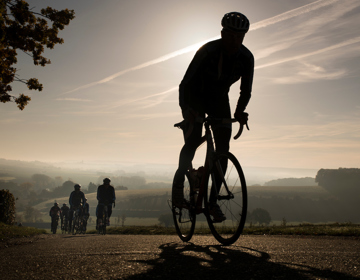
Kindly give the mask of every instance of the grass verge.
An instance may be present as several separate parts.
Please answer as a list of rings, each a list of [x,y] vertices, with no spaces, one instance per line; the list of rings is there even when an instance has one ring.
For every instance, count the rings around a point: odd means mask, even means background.
[[[47,230],[41,229],[39,229],[31,227],[22,227],[13,225],[9,225],[2,223],[0,223],[0,241],[6,241],[13,238],[25,237],[29,237],[41,234],[45,234]]]

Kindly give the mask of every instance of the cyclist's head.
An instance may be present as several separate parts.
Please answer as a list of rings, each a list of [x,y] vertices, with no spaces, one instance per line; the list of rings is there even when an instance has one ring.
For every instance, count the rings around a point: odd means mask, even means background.
[[[55,201],[54,206],[58,206],[58,203],[56,202]]]
[[[245,16],[240,13],[236,12],[232,12],[224,15],[222,22],[223,30],[222,28],[221,34],[224,50],[230,55],[237,53],[241,47],[246,33],[249,29],[249,21]]]
[[[75,190],[80,190],[81,189],[81,185],[80,184],[76,184],[74,187]]]
[[[66,206],[66,203],[63,203],[63,206]]]
[[[222,25],[225,30],[230,30],[236,32],[243,33],[247,33],[249,29],[250,25],[250,23],[246,16],[238,12],[231,12],[224,15],[221,22]]]
[[[107,185],[110,184],[111,180],[108,178],[104,178],[103,181],[103,183]]]

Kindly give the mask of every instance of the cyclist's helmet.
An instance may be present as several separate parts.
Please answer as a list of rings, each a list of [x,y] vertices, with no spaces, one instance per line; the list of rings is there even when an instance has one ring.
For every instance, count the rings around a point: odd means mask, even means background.
[[[66,203],[63,203],[63,206],[66,206]]]
[[[76,184],[74,187],[75,190],[80,190],[81,186],[80,184]]]
[[[231,12],[226,14],[225,14],[221,22],[223,28],[231,30],[237,32],[248,32],[250,25],[250,23],[246,16],[238,12]]]
[[[58,203],[56,202],[55,201],[54,206],[58,206]]]
[[[104,178],[103,181],[106,185],[107,184],[111,182],[112,181],[108,178]]]

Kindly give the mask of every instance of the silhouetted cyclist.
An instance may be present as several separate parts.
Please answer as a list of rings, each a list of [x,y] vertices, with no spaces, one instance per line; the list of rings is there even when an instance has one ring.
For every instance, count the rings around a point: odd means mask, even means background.
[[[68,223],[69,219],[69,213],[70,209],[66,204],[65,202],[61,208],[61,224],[65,226],[65,223]]]
[[[71,230],[74,211],[79,210],[80,212],[80,216],[82,215],[83,211],[83,209],[82,209],[85,204],[85,197],[84,193],[79,189],[81,189],[81,185],[77,184],[74,187],[74,191],[70,194],[69,201],[70,206],[69,219],[69,227]]]
[[[103,185],[100,185],[97,190],[97,195],[98,205],[96,211],[97,219],[97,223],[96,223],[98,226],[98,220],[102,218],[103,210],[104,207],[107,207],[108,213],[108,218],[107,225],[110,225],[110,219],[112,212],[112,205],[115,201],[116,197],[115,196],[115,191],[114,187],[110,185],[111,180],[109,178],[105,178],[103,181]]]
[[[180,153],[179,164],[173,180],[173,205],[180,208],[184,206],[184,196],[183,191],[185,174],[194,157],[196,149],[199,145],[202,132],[202,124],[195,122],[196,117],[202,117],[206,114],[211,117],[220,118],[231,118],[231,113],[228,94],[231,85],[241,78],[240,94],[234,116],[241,123],[246,123],[248,114],[244,112],[251,96],[254,68],[254,58],[252,54],[243,44],[244,37],[250,26],[249,21],[245,15],[237,12],[232,12],[224,15],[221,22],[222,24],[221,39],[209,42],[204,45],[198,50],[190,64],[179,87],[179,102],[186,125],[184,132],[185,143]],[[231,124],[222,124],[212,125],[216,152],[228,152],[231,135]],[[216,198],[210,197],[210,213],[216,221],[221,221],[226,219],[216,202]],[[226,170],[227,163],[223,163],[223,170]]]
[[[55,202],[53,207],[50,209],[49,214],[51,217],[51,226],[52,232],[55,225],[56,224],[57,226],[57,222],[59,218],[61,215],[61,209],[59,208],[59,204]]]
[[[83,214],[84,227],[84,231],[86,232],[87,224],[88,218],[89,220],[90,212],[89,205],[87,201],[87,198],[85,198],[85,202]]]

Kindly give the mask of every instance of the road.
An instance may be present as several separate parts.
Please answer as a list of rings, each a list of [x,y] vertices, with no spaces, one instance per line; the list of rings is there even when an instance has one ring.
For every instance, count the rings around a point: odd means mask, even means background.
[[[328,237],[274,236],[243,236],[232,246],[220,246],[212,236],[194,236],[191,243],[182,243],[177,236],[121,235],[49,235],[14,240],[9,244],[0,246],[0,279],[145,279],[234,279],[345,279],[349,280],[360,279],[360,238]]]

